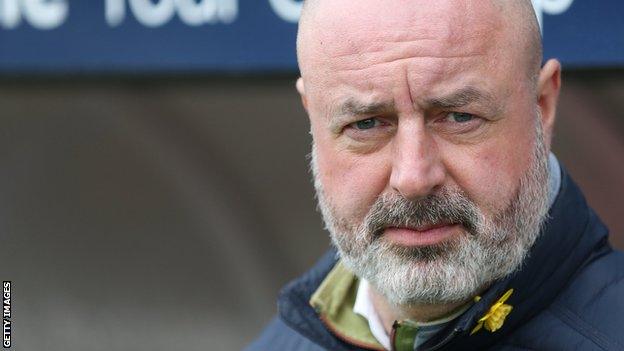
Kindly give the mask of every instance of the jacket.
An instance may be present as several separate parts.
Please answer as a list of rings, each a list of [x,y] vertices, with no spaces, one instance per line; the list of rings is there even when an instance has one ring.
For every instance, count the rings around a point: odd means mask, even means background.
[[[608,243],[608,230],[588,205],[579,189],[563,168],[561,187],[540,235],[520,270],[492,285],[478,302],[422,346],[419,350],[598,350],[624,350],[624,254],[612,249]],[[273,319],[258,339],[248,347],[247,351],[268,350],[310,351],[325,350],[365,350],[340,339],[327,329],[309,302],[311,296],[337,261],[335,250],[329,250],[310,271],[283,288],[278,299],[278,316]],[[515,291],[507,302],[514,307],[500,329],[494,332],[483,330],[471,335],[475,326],[502,294],[511,288]]]

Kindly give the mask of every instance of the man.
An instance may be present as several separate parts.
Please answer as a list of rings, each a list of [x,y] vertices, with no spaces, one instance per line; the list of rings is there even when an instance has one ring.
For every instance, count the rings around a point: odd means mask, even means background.
[[[462,1],[394,0],[308,0],[304,7],[298,35],[298,54],[301,76],[296,85],[310,119],[313,138],[312,166],[319,205],[336,250],[327,254],[311,271],[285,287],[278,301],[279,315],[249,349],[266,350],[624,350],[624,256],[608,247],[606,228],[584,201],[582,194],[549,151],[560,87],[560,65],[555,59],[542,64],[541,38],[530,0],[466,0]]]

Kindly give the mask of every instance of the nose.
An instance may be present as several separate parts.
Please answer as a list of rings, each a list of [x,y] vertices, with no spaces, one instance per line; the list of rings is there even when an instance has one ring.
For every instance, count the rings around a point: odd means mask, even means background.
[[[393,189],[407,199],[414,200],[425,197],[433,192],[443,183],[446,176],[446,171],[444,166],[437,146],[434,140],[428,134],[424,125],[413,125],[402,128],[398,128],[393,144],[393,152],[392,169],[389,184]]]

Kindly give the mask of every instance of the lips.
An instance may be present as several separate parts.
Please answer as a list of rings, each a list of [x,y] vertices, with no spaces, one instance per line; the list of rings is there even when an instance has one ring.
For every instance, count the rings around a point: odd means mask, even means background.
[[[395,227],[389,227],[387,228],[410,230],[420,232],[424,232],[430,230],[439,228],[447,226],[454,225],[454,223],[437,223],[435,224],[429,224],[420,226],[412,227],[405,227],[401,226]]]
[[[396,226],[386,227],[383,232],[383,237],[390,241],[403,246],[426,246],[439,244],[447,240],[448,240],[459,232],[460,225],[453,223],[437,223],[418,226],[412,226],[408,227],[404,226]]]

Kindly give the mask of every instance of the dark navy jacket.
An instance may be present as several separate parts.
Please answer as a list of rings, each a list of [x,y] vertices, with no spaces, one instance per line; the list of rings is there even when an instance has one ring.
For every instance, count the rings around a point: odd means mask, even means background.
[[[495,283],[484,295],[482,299],[426,343],[422,349],[429,350],[624,350],[624,253],[612,250],[607,241],[608,230],[586,203],[580,191],[563,169],[561,189],[551,209],[542,234],[534,246],[522,269],[513,275]],[[336,252],[330,251],[306,274],[284,287],[278,300],[279,317],[274,319],[257,340],[248,347],[247,351],[268,350],[308,351],[327,350],[361,350],[342,341],[326,329],[309,302],[311,296],[336,262]],[[511,287],[515,291],[507,303],[514,307],[501,329],[493,333],[485,330],[469,335],[477,321],[502,294]]]

